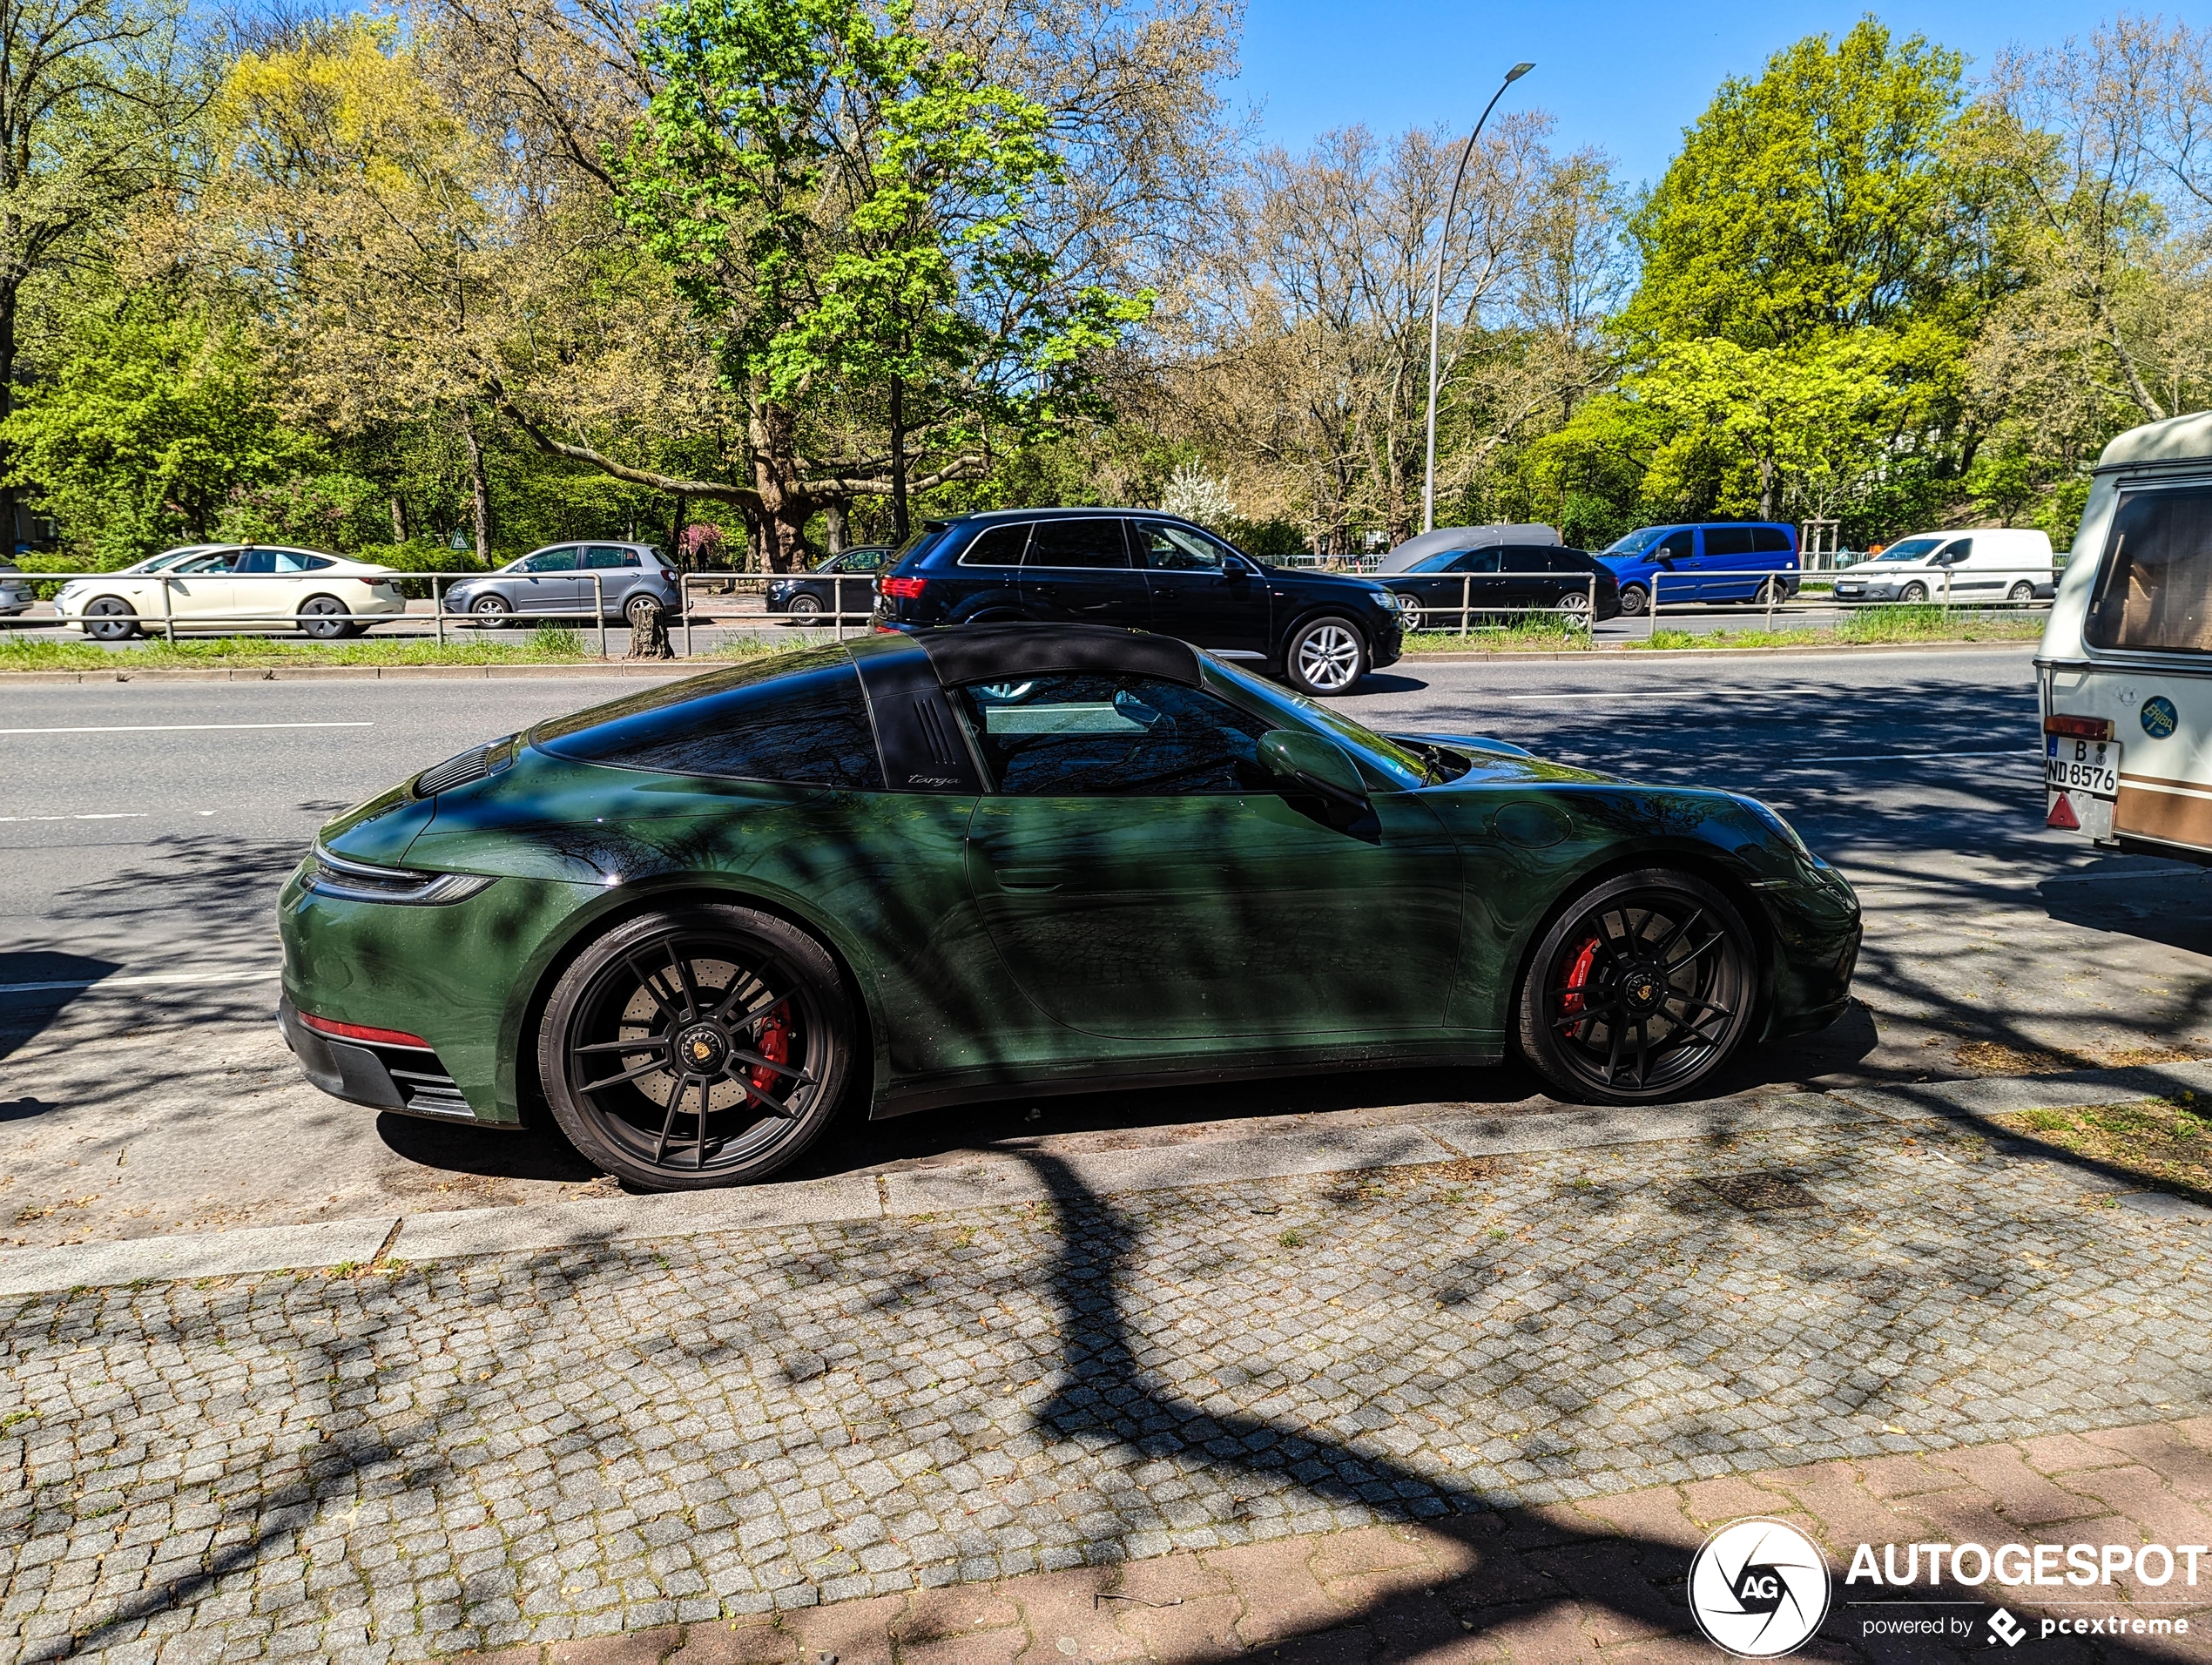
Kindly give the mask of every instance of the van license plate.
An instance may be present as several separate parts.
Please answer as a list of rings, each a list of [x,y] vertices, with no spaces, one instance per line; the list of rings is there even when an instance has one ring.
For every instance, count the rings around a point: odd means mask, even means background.
[[[2122,746],[2115,741],[2087,739],[2049,734],[2047,739],[2047,784],[2051,789],[2086,792],[2094,797],[2116,798]]]

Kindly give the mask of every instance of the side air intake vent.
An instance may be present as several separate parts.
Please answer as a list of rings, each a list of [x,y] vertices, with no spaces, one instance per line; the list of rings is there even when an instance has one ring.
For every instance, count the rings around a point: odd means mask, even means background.
[[[418,799],[433,797],[438,793],[482,778],[490,772],[491,745],[481,745],[426,771],[417,777],[412,790]]]

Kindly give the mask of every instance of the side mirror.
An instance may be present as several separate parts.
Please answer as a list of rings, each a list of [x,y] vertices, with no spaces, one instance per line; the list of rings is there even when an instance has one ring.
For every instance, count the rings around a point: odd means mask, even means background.
[[[1224,558],[1220,576],[1226,582],[1243,582],[1251,576],[1251,570],[1239,561]]]
[[[1366,785],[1352,759],[1337,745],[1321,737],[1298,731],[1275,730],[1262,735],[1258,743],[1258,757],[1264,767],[1282,782],[1313,792],[1336,803],[1364,811],[1370,807]]]

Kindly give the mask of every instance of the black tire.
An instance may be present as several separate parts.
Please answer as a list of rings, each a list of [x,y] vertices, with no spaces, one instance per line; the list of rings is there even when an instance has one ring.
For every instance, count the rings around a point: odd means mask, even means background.
[[[1621,588],[1618,598],[1621,615],[1628,617],[1642,616],[1648,609],[1650,592],[1642,586],[1634,584]]]
[[[1636,1104],[1684,1095],[1714,1075],[1748,1035],[1757,988],[1757,957],[1748,928],[1729,900],[1704,880],[1669,868],[1632,871],[1602,881],[1564,907],[1535,947],[1515,1000],[1521,1048],[1536,1071],[1561,1095],[1595,1102]]]
[[[2014,583],[2007,592],[2007,601],[2017,604],[2027,602],[2033,598],[2034,586],[2024,579]]]
[[[624,616],[632,629],[649,628],[653,618],[664,610],[658,599],[651,595],[639,594],[631,597],[624,605]]]
[[[1784,598],[1778,580],[1770,576],[1761,582],[1753,597],[1753,603],[1763,607],[1775,604]]]
[[[537,1067],[556,1122],[580,1153],[605,1171],[640,1187],[664,1190],[720,1188],[763,1179],[792,1163],[818,1138],[833,1117],[854,1068],[856,1022],[830,954],[810,935],[779,918],[730,904],[698,904],[650,913],[618,925],[587,947],[555,984],[537,1036]]]
[[[492,593],[479,597],[470,603],[469,611],[477,628],[489,629],[503,629],[509,624],[514,610],[511,603],[501,594]]]
[[[792,595],[786,610],[792,617],[809,619],[819,617],[825,610],[821,598],[812,592],[803,590]]]
[[[124,641],[140,634],[141,626],[134,610],[119,597],[97,597],[84,607],[82,622],[84,631],[88,637],[102,641]]]
[[[327,595],[308,597],[298,607],[300,629],[307,636],[316,640],[338,640],[351,633],[351,612],[338,597]]]
[[[1929,598],[1929,590],[1925,584],[1915,582],[1906,584],[1900,592],[1899,601],[1906,603],[1925,603]]]
[[[1372,660],[1366,638],[1358,626],[1341,616],[1325,615],[1302,624],[1291,637],[1285,650],[1285,678],[1301,693],[1318,698],[1330,698],[1350,692],[1366,674]]]

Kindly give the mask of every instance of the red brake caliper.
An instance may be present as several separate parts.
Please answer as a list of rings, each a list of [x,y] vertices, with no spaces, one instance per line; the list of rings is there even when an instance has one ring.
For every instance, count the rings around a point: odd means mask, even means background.
[[[781,1002],[772,1009],[752,1048],[763,1058],[775,1064],[786,1064],[790,1059],[791,1028],[788,1002]],[[748,1074],[749,1082],[755,1094],[772,1090],[777,1081],[779,1073],[762,1065],[755,1065]]]
[[[1578,1017],[1585,1012],[1585,998],[1581,991],[1587,987],[1595,957],[1600,947],[1599,939],[1594,936],[1584,943],[1577,952],[1566,980],[1566,990],[1561,1001],[1562,1015],[1570,1018]]]

